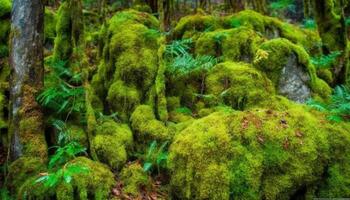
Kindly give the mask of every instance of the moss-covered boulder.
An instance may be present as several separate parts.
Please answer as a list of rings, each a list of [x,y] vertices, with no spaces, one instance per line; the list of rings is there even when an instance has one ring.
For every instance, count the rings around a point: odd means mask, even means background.
[[[129,155],[132,148],[133,142],[133,136],[131,130],[127,124],[119,124],[111,120],[109,120],[104,122],[96,128],[96,135],[93,140],[92,145],[95,152],[98,160],[106,164],[113,169],[121,169],[126,162],[128,158],[128,153]]]
[[[230,16],[228,16],[223,19],[223,23],[225,28],[234,28],[242,26],[248,27],[263,35],[269,39],[279,38],[279,37],[288,39],[295,44],[299,44],[311,52],[315,51],[319,52],[317,47],[321,40],[316,31],[305,30],[291,24],[283,22],[276,18],[265,16],[261,14],[251,10],[245,10]]]
[[[195,14],[183,17],[180,20],[175,27],[173,31],[173,36],[175,39],[194,38],[194,39],[198,37],[200,32],[201,33],[207,31],[211,31],[216,30],[222,27],[220,18],[209,15],[204,14],[201,10]]]
[[[349,196],[348,185],[349,174],[346,168],[350,158],[346,148],[350,143],[349,125],[339,124],[336,128],[331,124],[324,122],[324,117],[318,113],[313,114],[306,111],[303,107],[294,105],[291,109],[279,112],[267,109],[260,109],[242,112],[233,111],[229,113],[218,112],[196,121],[175,136],[175,139],[170,148],[171,189],[174,196],[180,199],[278,199],[328,197],[336,197]]]
[[[145,105],[139,105],[132,114],[130,118],[131,124],[131,126],[135,135],[134,136],[136,143],[137,141],[137,146],[138,150],[143,149],[153,141],[165,141],[171,138],[171,131],[165,126],[164,122],[157,120],[153,110],[151,106]]]
[[[213,56],[220,57],[225,61],[238,61],[253,62],[256,52],[260,44],[264,41],[255,31],[250,28],[246,27],[241,27],[227,30],[218,30],[210,32],[206,32],[201,35],[196,42],[195,49],[195,53],[198,55],[209,55]]]
[[[140,193],[141,193],[141,189],[149,188],[150,186],[150,179],[147,174],[139,163],[135,163],[128,165],[121,171],[120,176],[121,182],[122,182],[124,186],[122,192],[127,195],[131,195],[133,197],[139,197]]]
[[[160,35],[157,30],[158,22],[152,15],[131,10],[118,13],[109,20],[106,31],[104,33],[104,41],[103,58],[99,67],[97,74],[93,77],[92,84],[101,100],[106,101],[113,112],[118,112],[120,118],[124,121],[128,121],[130,115],[137,105],[145,103],[150,104],[154,101],[154,85],[158,72],[158,50],[159,46],[158,41]]]
[[[280,39],[273,39],[265,42],[259,47],[266,53],[266,57],[255,62],[255,66],[261,71],[267,74],[267,75],[274,84],[279,94],[283,95],[292,100],[298,102],[304,102],[310,98],[313,94],[317,96],[326,97],[331,93],[330,87],[322,80],[317,77],[315,67],[311,64],[309,54],[305,51],[303,47],[294,44],[286,39],[278,38]]]
[[[242,110],[250,107],[262,105],[266,105],[267,101],[271,102],[271,100],[274,95],[274,90],[273,86],[271,82],[266,76],[262,74],[251,66],[247,64],[241,63],[225,62],[217,65],[211,70],[206,79],[206,83],[207,93],[214,96],[214,102],[209,102],[209,106],[216,106],[222,104],[229,106],[235,109]]]
[[[35,181],[40,177],[39,173],[44,172],[44,168],[35,169],[39,165],[35,161],[30,159],[25,161],[26,162],[19,161],[18,164],[27,164],[24,167],[20,166],[19,169],[26,170],[17,172],[24,175],[20,176],[16,173],[16,177],[21,177],[26,181],[19,182],[15,182],[18,189],[17,199],[37,199],[42,200],[46,199],[69,200],[78,199],[85,200],[90,199],[101,200],[108,199],[111,190],[115,184],[114,176],[108,167],[98,162],[93,161],[85,157],[79,157],[66,164],[78,164],[88,169],[88,173],[79,173],[72,175],[72,180],[68,183],[62,180],[54,187],[47,187]],[[12,168],[15,169],[14,167],[17,163],[14,163]]]

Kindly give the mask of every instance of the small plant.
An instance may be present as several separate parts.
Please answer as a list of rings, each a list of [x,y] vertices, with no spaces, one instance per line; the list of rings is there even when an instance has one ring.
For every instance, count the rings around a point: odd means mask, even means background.
[[[160,170],[166,168],[167,161],[168,157],[167,146],[168,148],[168,142],[164,142],[161,146],[158,147],[158,145],[157,141],[153,141],[150,145],[148,149],[147,153],[144,159],[144,162],[143,167],[144,171],[149,172],[153,171],[154,168],[157,168],[158,172],[159,174],[160,172]]]
[[[350,88],[346,86],[337,86],[334,90],[332,95],[330,99],[330,103],[327,104],[312,100],[312,99],[307,102],[307,104],[311,107],[320,111],[325,112],[328,114],[328,119],[331,121],[339,122],[344,121],[349,121],[350,119]]]
[[[192,110],[187,107],[179,107],[181,108],[177,108],[175,111],[175,112],[180,113],[187,115],[192,115]]]
[[[66,67],[66,62],[58,61],[50,64],[50,68],[53,70],[50,76],[50,86],[45,89],[37,98],[38,102],[42,105],[54,111],[59,114],[64,113],[78,112],[78,113],[83,111],[85,103],[84,104],[85,99],[84,96],[85,92],[84,88],[80,85],[81,81],[81,75],[73,73],[70,69]]]
[[[266,51],[261,49],[258,49],[255,56],[253,63],[256,64],[263,60],[264,60],[268,59],[269,55],[270,54]]]
[[[189,50],[190,50],[192,43],[192,39],[185,39],[181,40],[178,40],[174,41],[170,44],[166,46],[166,50],[165,52],[167,56],[171,58],[178,57],[183,55],[187,55]]]
[[[340,55],[341,57],[342,52],[340,51],[334,51],[327,55],[322,55],[318,57],[312,57],[311,59],[311,63],[315,65],[317,69],[327,69],[331,67],[332,65],[336,60]]]

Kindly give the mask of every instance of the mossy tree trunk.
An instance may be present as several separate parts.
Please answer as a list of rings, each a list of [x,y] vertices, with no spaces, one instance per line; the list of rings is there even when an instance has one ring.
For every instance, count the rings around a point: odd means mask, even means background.
[[[347,78],[349,58],[348,53],[347,46],[348,42],[347,37],[347,31],[345,22],[344,9],[347,2],[343,0],[339,1],[331,0],[312,0],[312,5],[318,28],[319,33],[321,37],[323,45],[322,48],[324,54],[327,55],[335,51],[341,51],[342,54],[337,60],[333,67],[334,85],[340,84],[344,84]]]
[[[312,16],[312,11],[311,0],[303,0],[304,16],[304,18],[311,18]]]
[[[43,114],[41,108],[36,101],[36,95],[43,87],[43,78],[44,74],[43,59],[43,54],[44,28],[43,24],[44,20],[44,8],[43,1],[39,0],[13,0],[12,23],[12,32],[10,62],[12,70],[11,81],[10,130],[11,146],[10,153],[12,160],[16,159],[22,156],[37,157],[43,160],[47,159],[47,147],[44,134],[43,119]]]

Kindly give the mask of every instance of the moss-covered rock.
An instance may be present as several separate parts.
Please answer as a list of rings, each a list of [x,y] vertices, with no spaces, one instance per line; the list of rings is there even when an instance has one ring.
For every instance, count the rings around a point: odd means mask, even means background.
[[[319,50],[315,47],[320,43],[320,38],[317,33],[318,32],[308,30],[300,29],[299,27],[283,22],[276,18],[265,16],[261,14],[251,10],[245,10],[231,16],[226,17],[223,19],[225,28],[234,28],[244,26],[251,28],[257,32],[263,34],[266,38],[271,39],[280,37],[285,38],[296,44],[302,45],[305,48],[310,51]]]
[[[130,115],[138,104],[154,102],[155,94],[155,80],[158,75],[158,57],[157,57],[159,45],[158,39],[160,35],[157,30],[158,22],[152,15],[131,10],[118,13],[109,20],[104,33],[104,41],[103,58],[99,66],[97,74],[93,77],[92,84],[96,91],[96,94],[104,101],[106,100],[113,112],[118,112],[120,118],[124,121],[128,121]]]
[[[173,195],[181,199],[229,199],[230,196],[239,199],[290,199],[293,195],[300,198],[313,197],[338,197],[350,195],[347,188],[348,182],[348,170],[344,168],[344,162],[348,162],[349,156],[345,153],[340,153],[349,142],[349,125],[342,124],[336,127],[330,124],[324,123],[324,117],[318,113],[313,114],[306,111],[303,107],[295,105],[290,109],[279,112],[271,110],[263,110],[259,109],[252,111],[224,113],[218,112],[196,121],[179,133],[170,148],[171,187]],[[327,178],[324,185],[322,178],[325,173]]]
[[[227,30],[220,30],[209,32],[203,33],[196,42],[195,49],[195,53],[201,55],[209,55],[218,57],[222,56],[221,58],[225,61],[241,61],[252,62],[254,58],[259,45],[263,42],[263,39],[253,30],[249,28],[245,27],[236,28]]]
[[[149,144],[154,140],[159,141],[163,141],[167,140],[171,138],[171,133],[169,130],[162,121],[157,120],[155,116],[154,111],[151,106],[145,105],[139,105],[132,114],[130,119],[131,123],[131,126],[134,132],[135,136],[135,140],[137,141],[138,147],[142,148]]]
[[[17,198],[20,199],[36,199],[40,200],[49,199],[56,199],[60,200],[75,199],[85,200],[90,199],[101,200],[108,199],[110,191],[115,184],[114,176],[112,172],[104,165],[100,163],[90,160],[85,157],[78,157],[67,164],[78,164],[87,168],[89,173],[80,173],[72,175],[72,179],[70,183],[67,183],[62,180],[57,186],[50,188],[45,186],[40,183],[34,182],[40,177],[38,173],[44,171],[30,171],[31,173],[26,176],[26,181],[22,184],[18,185],[20,186],[19,192]],[[32,166],[38,166],[33,163],[29,163],[32,165],[26,167],[28,169],[32,169]]]
[[[134,163],[129,165],[124,168],[123,169],[120,174],[120,178],[123,184],[123,193],[127,195],[130,195],[134,197],[138,197],[141,192],[141,189],[146,189],[144,188],[150,187],[150,179],[139,163]]]
[[[207,15],[202,12],[198,12],[194,15],[191,15],[181,18],[174,29],[173,33],[173,37],[176,39],[191,38],[197,38],[199,33],[207,31],[212,31],[218,29],[222,27],[220,18],[215,17],[210,15]]]
[[[300,102],[304,102],[311,97],[312,93],[315,95],[319,95],[322,97],[327,98],[331,92],[330,87],[322,80],[317,77],[316,71],[315,67],[311,64],[309,55],[301,46],[293,44],[293,43],[286,39],[279,38],[270,40],[263,43],[259,48],[267,53],[266,58],[262,59],[255,63],[255,66],[269,77],[274,84],[279,94],[283,95],[294,101]],[[321,87],[324,90],[320,90]]]
[[[93,147],[97,157],[99,161],[105,163],[113,169],[121,169],[126,162],[128,157],[128,153],[132,149],[133,141],[133,136],[131,131],[127,124],[119,124],[111,120],[107,120],[109,121],[104,122],[96,128],[96,135],[93,140]]]
[[[217,65],[213,68],[206,79],[206,83],[207,93],[214,96],[214,102],[208,102],[213,106],[223,104],[230,106],[235,109],[242,110],[250,107],[262,105],[266,105],[266,101],[270,102],[272,97],[274,96],[274,89],[272,84],[270,80],[248,64],[241,63],[225,62]]]

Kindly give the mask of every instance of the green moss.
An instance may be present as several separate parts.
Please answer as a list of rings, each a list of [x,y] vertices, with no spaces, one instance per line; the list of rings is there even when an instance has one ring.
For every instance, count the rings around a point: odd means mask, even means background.
[[[173,33],[173,37],[176,39],[189,38],[194,38],[198,37],[198,33],[202,32],[211,31],[215,30],[221,27],[221,24],[220,19],[210,15],[206,15],[200,12],[199,12],[194,15],[184,16],[186,17],[181,18],[174,29]]]
[[[133,136],[131,131],[127,124],[119,124],[111,120],[109,120],[96,127],[96,135],[93,140],[93,147],[97,157],[99,161],[105,163],[109,166],[114,169],[120,169],[126,163],[128,156],[127,150],[131,150],[133,142]]]
[[[99,66],[97,74],[93,77],[92,85],[102,101],[107,100],[108,104],[112,109],[113,113],[117,111],[123,121],[128,121],[130,115],[138,104],[147,104],[159,106],[158,113],[157,113],[162,120],[166,120],[166,112],[164,109],[166,103],[162,94],[164,83],[163,79],[164,67],[158,67],[160,60],[157,56],[159,47],[163,40],[158,40],[160,36],[157,30],[158,20],[149,14],[139,12],[132,10],[129,10],[118,13],[109,20],[103,37],[104,39],[103,58]],[[159,51],[160,57],[163,51],[161,47]],[[157,97],[157,104],[154,103]]]
[[[169,163],[169,167],[171,170],[171,181],[172,195],[180,199],[229,199],[229,176],[228,159],[231,155],[232,151],[232,146],[226,125],[225,124],[225,120],[215,115],[193,123],[176,136],[174,141],[170,148]]]
[[[75,125],[69,124],[67,128],[68,134],[69,132],[68,138],[69,136],[70,140],[76,141],[83,146],[88,148],[89,146],[88,138],[86,133],[84,129],[79,126]]]
[[[9,0],[0,0],[0,18],[4,16],[5,15],[9,15],[11,12],[11,6],[12,8],[11,1]]]
[[[235,109],[239,109],[243,110],[249,107],[258,106],[271,101],[271,98],[274,94],[274,89],[272,84],[269,79],[247,64],[242,63],[224,62],[226,63],[221,63],[215,66],[208,76],[206,80],[206,86],[208,94],[215,96],[214,102],[209,102],[211,106],[219,104],[224,104],[230,106]]]
[[[45,17],[44,21],[45,23],[44,27],[45,43],[53,44],[54,40],[56,36],[56,29],[57,17],[56,13],[52,10],[48,8],[45,8]]]
[[[164,141],[168,139],[170,139],[171,133],[170,135],[169,131],[163,122],[157,120],[153,111],[152,107],[145,105],[139,105],[132,114],[130,119],[131,123],[131,126],[133,130],[135,135],[135,139],[141,147],[150,144],[153,140],[160,141]]]
[[[236,14],[224,18],[224,28],[235,28],[241,26],[245,26],[251,28],[257,32],[261,33],[266,37],[270,39],[280,37],[285,38],[296,44],[302,45],[305,49],[312,50],[315,46],[315,45],[320,43],[320,39],[316,32],[301,29],[298,27],[281,21],[276,18],[265,16],[261,14],[251,10],[245,10]]]
[[[280,79],[282,70],[293,56],[296,56],[297,64],[303,68],[301,69],[308,74],[310,80],[307,83],[308,85],[316,95],[321,95],[326,96],[330,94],[330,88],[324,81],[320,80],[317,76],[315,67],[311,64],[309,55],[304,49],[303,47],[294,44],[288,40],[280,38],[281,39],[273,39],[265,42],[259,47],[268,53],[267,58],[261,60],[254,64],[258,69],[266,73],[268,77],[274,84],[276,88],[279,84]]]
[[[346,152],[341,153],[349,143],[349,126],[344,124],[339,126],[324,123],[324,117],[318,113],[313,114],[308,112],[301,106],[291,104],[291,108],[280,112],[271,110],[257,109],[253,111],[223,113],[217,112],[194,122],[175,136],[175,139],[170,148],[171,187],[174,195],[181,199],[229,199],[229,195],[236,199],[287,199],[296,194],[303,198],[307,196],[318,197],[317,188],[324,188],[322,197],[339,197],[349,195],[348,186],[348,169],[338,167],[344,166],[343,162],[348,162],[349,156]],[[329,176],[324,186],[319,186],[324,172]],[[211,188],[213,184],[220,187]],[[326,193],[331,190],[335,193]],[[341,169],[346,171],[340,173]],[[333,166],[327,169],[329,165]]]
[[[223,60],[228,61],[241,61],[252,62],[254,58],[255,53],[258,47],[263,41],[257,33],[251,29],[246,27],[240,27],[235,29],[223,30],[219,30],[211,32],[203,33],[196,42],[195,50],[196,54],[203,55],[210,55],[218,57],[221,56]]]
[[[150,180],[147,174],[143,169],[139,163],[134,163],[127,166],[121,171],[120,178],[123,184],[123,193],[131,196],[136,197],[141,193],[141,189],[144,188],[150,187]]]
[[[317,76],[326,82],[326,83],[331,84],[332,84],[333,80],[333,76],[332,72],[328,69],[319,69],[321,70],[317,70]]]

